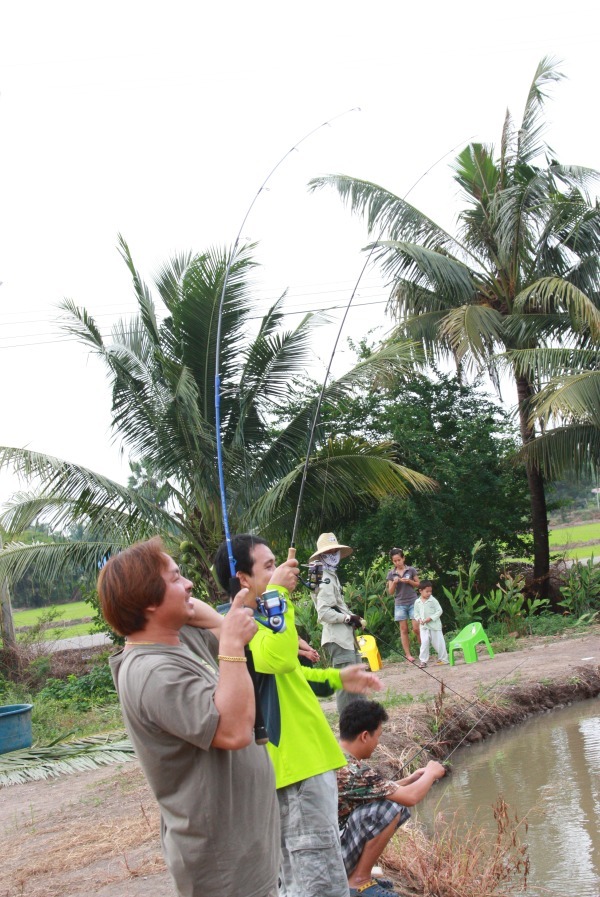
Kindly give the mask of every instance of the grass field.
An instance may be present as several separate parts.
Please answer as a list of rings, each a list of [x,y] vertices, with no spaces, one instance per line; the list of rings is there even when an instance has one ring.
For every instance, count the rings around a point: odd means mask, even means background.
[[[55,605],[50,608],[34,608],[21,611],[13,612],[14,627],[32,626],[39,620],[41,616],[51,610],[56,611],[56,622],[63,620],[67,621],[76,620],[92,616],[92,610],[90,605],[83,601],[79,602],[59,605]]]
[[[587,542],[593,540],[600,542],[600,522],[575,525],[571,525],[551,530],[550,535],[550,543],[551,547],[558,545],[567,545],[579,542]],[[600,553],[600,545],[599,550],[595,553]]]
[[[77,602],[43,608],[36,608],[15,612],[13,616],[15,628],[34,626],[44,614],[51,610],[57,614],[54,622],[65,621],[64,627],[53,627],[45,631],[43,635],[44,640],[55,640],[89,634],[92,630],[91,622],[69,625],[70,621],[92,617],[92,608],[85,602]],[[22,638],[24,634],[18,633],[16,638]]]

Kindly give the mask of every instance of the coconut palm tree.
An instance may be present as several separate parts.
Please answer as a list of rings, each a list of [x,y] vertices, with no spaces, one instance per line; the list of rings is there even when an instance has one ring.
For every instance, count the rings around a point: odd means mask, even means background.
[[[445,231],[422,212],[376,184],[345,176],[328,176],[311,181],[311,189],[333,187],[356,214],[366,217],[370,233],[377,235],[376,256],[391,285],[390,307],[398,319],[398,334],[419,339],[430,361],[452,358],[462,371],[487,369],[498,386],[497,354],[508,350],[560,344],[566,337],[582,343],[599,335],[600,257],[600,208],[588,192],[598,173],[590,169],[559,164],[544,140],[543,108],[547,87],[561,77],[552,60],[544,59],[539,65],[529,91],[521,124],[517,128],[508,112],[505,119],[498,154],[492,146],[472,142],[457,157],[454,174],[466,202],[456,236]],[[549,561],[548,529],[543,475],[534,455],[530,455],[527,467],[534,546],[534,575],[540,593],[545,593]],[[516,387],[522,444],[529,445],[538,435],[527,408],[538,387],[536,381],[525,368],[511,368]]]
[[[82,541],[29,546],[9,543],[0,555],[0,566],[14,579],[31,563],[51,577],[66,558],[76,559],[93,569],[106,555],[137,539],[160,531],[181,553],[189,571],[205,586],[211,582],[211,556],[223,536],[215,444],[215,345],[219,302],[227,265],[227,254],[216,249],[194,257],[189,254],[173,258],[158,274],[155,286],[168,314],[159,322],[151,292],[136,269],[126,242],[120,237],[120,251],[131,273],[139,311],[134,319],[117,323],[108,342],[91,316],[72,302],[64,301],[65,328],[103,361],[111,384],[113,437],[152,475],[153,489],[140,488],[135,478],[125,487],[81,466],[24,449],[0,448],[0,467],[9,466],[29,482],[36,481],[36,490],[15,495],[0,520],[14,537],[41,514],[54,530],[65,530],[75,523],[84,522],[88,538]],[[256,336],[251,337],[255,315],[249,280],[254,266],[249,245],[237,253],[230,270],[224,304],[220,358],[222,442],[231,529],[290,532],[316,399],[310,396],[299,403],[286,425],[274,430],[274,412],[292,406],[295,379],[305,375],[309,344],[319,317],[309,314],[292,330],[283,330],[283,297],[255,324]],[[307,480],[305,522],[311,521],[310,504],[332,517],[357,504],[391,493],[405,496],[410,488],[432,489],[431,480],[394,463],[393,445],[373,445],[344,433],[333,439],[320,424]],[[412,368],[415,346],[388,346],[327,387],[326,401],[336,402],[355,386],[387,372]]]

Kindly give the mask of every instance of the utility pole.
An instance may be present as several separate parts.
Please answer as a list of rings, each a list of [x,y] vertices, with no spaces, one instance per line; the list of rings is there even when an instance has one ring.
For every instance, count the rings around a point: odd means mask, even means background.
[[[16,651],[16,643],[10,596],[8,585],[8,581],[0,576],[0,631],[2,636],[5,652],[12,652]],[[0,535],[0,552],[2,549],[2,538]]]

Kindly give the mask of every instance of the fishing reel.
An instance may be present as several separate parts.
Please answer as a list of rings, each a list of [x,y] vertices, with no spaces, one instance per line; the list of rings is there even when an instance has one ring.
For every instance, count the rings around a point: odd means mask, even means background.
[[[284,631],[286,627],[285,616],[284,616],[287,609],[287,602],[281,595],[277,589],[269,589],[257,599],[257,611],[260,616],[256,616],[257,622],[277,633]]]
[[[323,578],[323,573],[324,569],[323,564],[319,563],[308,564],[308,575],[306,580],[302,579],[300,581],[311,591],[316,591],[322,583],[328,584],[331,580]]]
[[[257,622],[277,633],[285,630],[286,626],[284,615],[287,609],[287,603],[276,588],[269,589],[256,599],[257,605],[254,617]],[[235,595],[240,590],[241,586],[237,577],[231,577],[229,589],[231,595]],[[216,610],[224,616],[232,606],[228,603],[217,606]]]

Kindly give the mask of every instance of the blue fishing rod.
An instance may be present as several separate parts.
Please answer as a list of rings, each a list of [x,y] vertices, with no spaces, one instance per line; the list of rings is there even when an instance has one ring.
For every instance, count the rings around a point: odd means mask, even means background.
[[[230,572],[229,593],[231,598],[240,590],[240,584],[237,574],[237,566],[233,550],[227,507],[221,431],[221,392],[220,353],[223,313],[229,276],[236,257],[241,236],[247,220],[257,200],[273,176],[288,157],[313,135],[338,119],[354,111],[360,111],[358,107],[354,107],[329,119],[309,131],[286,152],[268,174],[254,196],[243,218],[227,262],[223,279],[218,310],[215,356],[215,428],[219,485],[223,524]],[[284,615],[286,607],[285,602],[273,591],[265,601],[261,596],[258,600],[258,622],[276,631],[281,631],[285,624]],[[255,739],[257,743],[266,743],[268,738],[261,711],[256,674],[250,649],[246,648],[245,652],[249,671],[254,683],[256,708]]]

